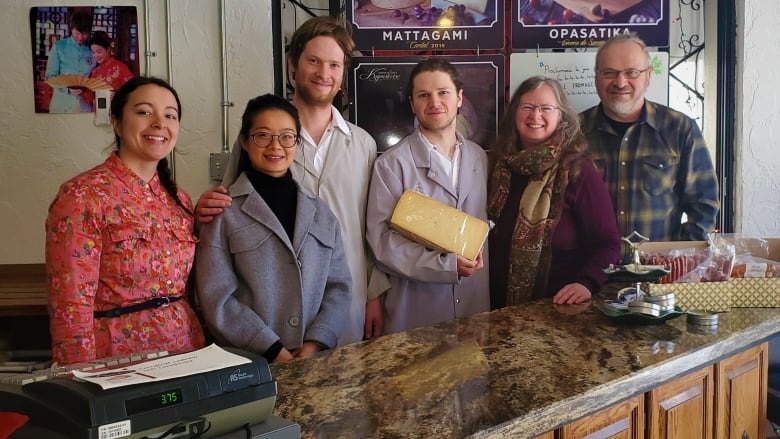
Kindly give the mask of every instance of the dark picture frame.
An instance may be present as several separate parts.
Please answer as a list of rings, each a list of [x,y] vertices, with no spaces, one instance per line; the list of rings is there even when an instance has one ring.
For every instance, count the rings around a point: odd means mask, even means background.
[[[650,47],[669,47],[669,0],[507,0],[512,2],[511,28],[512,32],[512,49],[529,49],[552,48],[574,49],[600,46],[605,41],[615,34],[634,32]]]
[[[504,0],[346,0],[346,17],[358,50],[366,51],[377,50],[404,50],[408,51],[501,49],[505,46],[504,33]]]
[[[409,56],[405,57],[353,57],[348,79],[350,94],[349,117],[352,122],[369,132],[375,139],[381,153],[415,130],[415,122],[408,99],[404,92],[411,71],[422,57]],[[457,68],[462,82],[464,99],[458,118],[458,129],[467,138],[487,149],[492,145],[505,104],[504,55],[486,55],[482,56],[443,56]]]
[[[73,13],[88,13],[92,18],[90,36],[99,31],[105,32],[115,41],[111,49],[114,58],[124,64],[134,76],[139,75],[140,69],[140,59],[137,10],[135,6],[42,6],[31,8],[29,17],[32,53],[32,63],[35,109],[35,113],[91,113],[94,109],[94,103],[92,109],[76,108],[65,110],[49,111],[54,89],[46,81],[47,66],[52,49],[56,43],[71,36],[69,20]],[[87,76],[82,72],[78,72],[79,76]],[[92,66],[94,72],[95,63],[92,59]],[[61,72],[66,74],[72,72]]]

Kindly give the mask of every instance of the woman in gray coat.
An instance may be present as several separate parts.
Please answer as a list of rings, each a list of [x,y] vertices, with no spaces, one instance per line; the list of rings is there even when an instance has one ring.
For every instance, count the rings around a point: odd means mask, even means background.
[[[240,136],[242,148],[239,166],[241,173],[228,190],[233,199],[232,205],[210,223],[203,226],[195,261],[197,296],[209,330],[220,343],[260,353],[271,362],[285,361],[336,346],[342,323],[348,311],[351,294],[351,278],[342,243],[338,221],[323,201],[303,190],[292,178],[289,168],[295,157],[300,127],[297,111],[287,100],[268,94],[249,101],[243,115]]]

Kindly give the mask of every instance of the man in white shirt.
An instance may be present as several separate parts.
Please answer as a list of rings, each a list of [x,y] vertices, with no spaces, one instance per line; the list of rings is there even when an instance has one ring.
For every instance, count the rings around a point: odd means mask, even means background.
[[[294,178],[301,186],[324,200],[339,220],[343,239],[354,287],[350,311],[338,344],[347,344],[381,335],[383,331],[383,319],[380,295],[390,287],[387,276],[376,268],[364,239],[366,203],[370,174],[376,155],[376,143],[366,131],[346,121],[332,103],[341,88],[345,70],[354,49],[354,43],[348,32],[335,17],[314,17],[302,24],[291,37],[287,60],[289,73],[295,86],[295,94],[292,102],[298,111],[302,127],[301,136],[302,145],[291,168]],[[222,185],[203,194],[197,203],[196,211],[198,222],[207,222],[231,202]],[[222,184],[227,187],[236,177],[237,155],[233,153]]]
[[[454,66],[444,59],[428,59],[419,62],[411,73],[406,93],[418,123],[416,130],[380,156],[376,161],[370,186],[366,221],[367,239],[381,269],[389,274],[391,288],[385,295],[385,332],[397,332],[490,310],[486,249],[473,261],[458,255],[430,249],[399,234],[390,227],[390,220],[395,206],[405,190],[414,190],[487,222],[486,202],[487,196],[487,156],[479,145],[464,138],[456,129],[456,118],[463,101],[462,83]]]

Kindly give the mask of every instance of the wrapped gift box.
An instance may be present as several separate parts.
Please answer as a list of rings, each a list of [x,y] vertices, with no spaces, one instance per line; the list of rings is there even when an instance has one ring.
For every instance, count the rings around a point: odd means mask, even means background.
[[[704,282],[682,283],[675,282],[663,284],[644,284],[643,289],[653,295],[674,292],[675,304],[683,310],[694,309],[705,309],[711,311],[723,312],[731,310],[732,296],[731,282]],[[638,248],[644,253],[665,255],[670,251],[690,248],[697,249],[703,249],[707,247],[707,243],[703,241],[673,241],[669,242],[645,242]]]
[[[644,287],[652,294],[675,291],[677,303],[682,309],[706,309],[714,311],[727,311],[731,307],[780,307],[780,278],[733,278],[726,282],[676,283],[658,285],[654,284],[649,284]],[[738,254],[747,252],[756,257],[780,262],[780,238],[727,238],[736,245]],[[706,247],[706,242],[700,241],[677,241],[673,242],[651,242],[643,243],[640,248],[642,252],[662,254],[674,249]]]
[[[652,295],[659,295],[671,292],[675,292],[675,305],[683,310],[696,309],[713,311],[718,312],[728,312],[733,305],[733,301],[732,282],[709,282],[687,283],[651,284],[644,284],[642,289]]]
[[[732,294],[731,281],[718,282],[672,283],[658,284],[647,283],[643,285],[643,290],[652,295],[663,294],[671,292],[675,292],[675,305],[684,310],[699,309],[720,312],[729,311],[732,305]],[[703,241],[674,241],[672,242],[645,242],[640,247],[640,251],[644,253],[657,254],[666,254],[670,251],[689,248],[702,249],[707,248],[707,243]]]
[[[732,307],[780,307],[780,278],[732,278]],[[742,249],[747,251],[753,256],[774,261],[780,261],[780,238],[770,238],[754,239],[744,238],[739,241]]]
[[[393,229],[410,239],[420,243],[427,247],[445,252],[455,253],[472,260],[477,258],[489,231],[489,225],[484,221],[460,211],[450,206],[414,191],[407,190],[402,195],[396,205],[390,222]]]
[[[736,278],[729,281],[732,285],[732,307],[780,307],[780,279],[776,278]]]

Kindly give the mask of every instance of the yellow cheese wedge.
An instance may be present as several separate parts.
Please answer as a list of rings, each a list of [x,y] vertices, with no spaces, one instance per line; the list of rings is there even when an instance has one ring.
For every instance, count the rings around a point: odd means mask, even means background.
[[[484,221],[460,211],[450,206],[414,191],[407,190],[402,195],[396,205],[390,222],[393,229],[404,236],[429,248],[461,255],[470,260],[476,259],[481,249],[489,231],[489,225]]]

